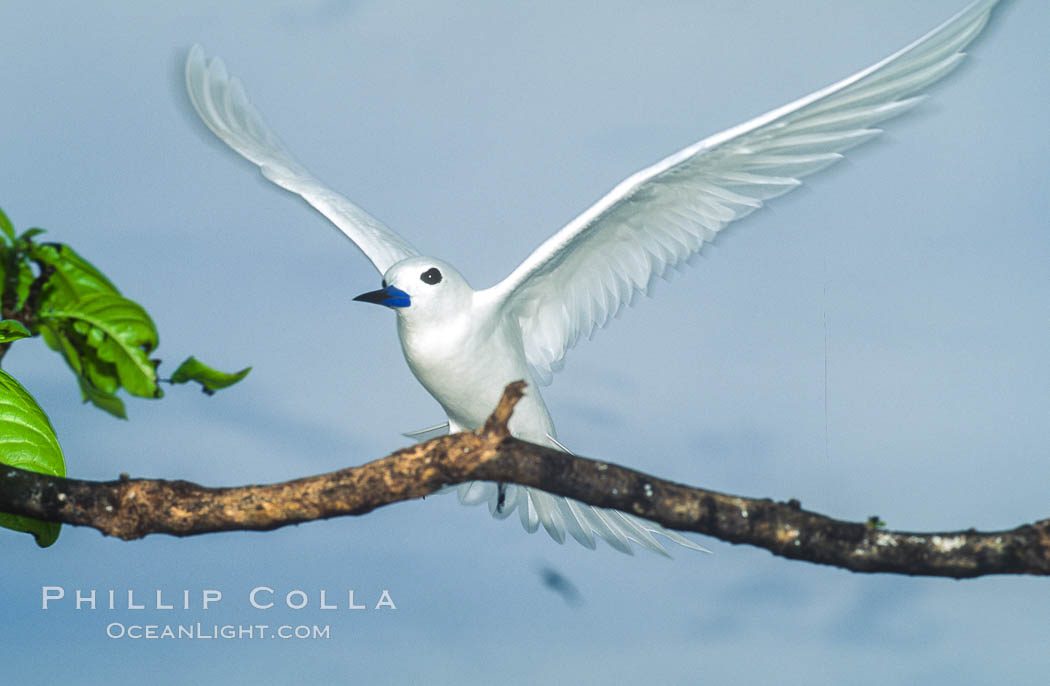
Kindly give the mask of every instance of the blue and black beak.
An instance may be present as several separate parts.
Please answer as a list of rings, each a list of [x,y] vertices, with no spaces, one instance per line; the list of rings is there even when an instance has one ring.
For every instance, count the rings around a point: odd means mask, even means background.
[[[389,285],[381,289],[364,293],[357,296],[352,300],[377,304],[393,308],[401,308],[410,306],[410,296],[396,287]]]

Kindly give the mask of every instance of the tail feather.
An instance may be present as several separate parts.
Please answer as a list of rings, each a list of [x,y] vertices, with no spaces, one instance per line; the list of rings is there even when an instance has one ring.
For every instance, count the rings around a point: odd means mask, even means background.
[[[660,525],[617,510],[596,507],[530,487],[506,484],[503,505],[499,508],[499,488],[494,482],[467,482],[440,492],[456,489],[460,503],[471,506],[487,504],[491,515],[498,519],[506,519],[517,509],[523,529],[532,534],[542,525],[550,537],[559,543],[565,543],[566,533],[586,548],[597,549],[596,535],[615,550],[629,555],[633,554],[633,544],[667,557],[669,552],[654,535],[659,535],[680,546],[702,552],[710,551],[679,534]],[[442,430],[447,431],[447,425],[434,427],[405,435],[420,437],[428,433],[426,440]],[[570,452],[554,439],[550,437],[559,449]]]

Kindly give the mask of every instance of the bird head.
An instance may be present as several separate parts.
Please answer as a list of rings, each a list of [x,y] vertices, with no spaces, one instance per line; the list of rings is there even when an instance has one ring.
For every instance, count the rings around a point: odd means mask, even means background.
[[[357,295],[353,300],[378,304],[395,309],[401,317],[412,320],[448,318],[469,308],[473,290],[455,268],[439,259],[428,257],[411,257],[396,263],[388,269],[384,275],[381,289]]]

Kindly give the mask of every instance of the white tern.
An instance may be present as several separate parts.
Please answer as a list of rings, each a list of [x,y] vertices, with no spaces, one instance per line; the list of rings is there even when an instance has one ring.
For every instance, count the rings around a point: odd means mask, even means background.
[[[447,424],[406,435],[422,439],[446,431],[473,430],[485,422],[509,382],[524,378],[530,383],[510,422],[511,433],[527,441],[562,448],[537,385],[549,383],[568,349],[606,323],[656,277],[687,260],[729,224],[759,209],[765,201],[799,187],[800,179],[840,160],[844,150],[868,141],[881,132],[872,125],[903,113],[921,101],[920,91],[949,73],[964,57],[963,48],[981,32],[997,0],[979,0],[915,42],[875,64],[825,88],[689,146],[632,175],[549,238],[504,280],[488,289],[474,290],[454,266],[425,255],[369,214],[313,177],[283,146],[250,103],[240,82],[228,75],[221,59],[207,60],[201,45],[191,48],[184,73],[190,100],[206,126],[235,151],[260,167],[266,179],[301,196],[351,239],[382,275],[382,288],[355,298],[393,308],[404,356],[412,372],[447,413]],[[460,501],[469,504],[487,503],[494,517],[507,517],[516,510],[525,529],[533,533],[540,525],[560,543],[567,533],[588,548],[596,547],[596,535],[621,552],[632,553],[632,542],[666,555],[654,532],[695,550],[700,546],[656,524],[616,511],[597,508],[531,488],[477,482],[458,486]]]

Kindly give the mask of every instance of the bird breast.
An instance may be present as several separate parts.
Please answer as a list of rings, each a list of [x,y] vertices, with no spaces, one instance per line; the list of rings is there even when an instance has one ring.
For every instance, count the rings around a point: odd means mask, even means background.
[[[406,325],[399,317],[398,328],[405,359],[414,375],[443,408],[455,428],[478,429],[495,408],[506,385],[513,381],[525,379],[530,385],[525,397],[516,408],[510,427],[513,433],[524,439],[546,443],[546,434],[553,434],[553,425],[535,383],[531,380],[521,345],[506,322],[494,321],[490,318],[466,316],[422,326]]]

